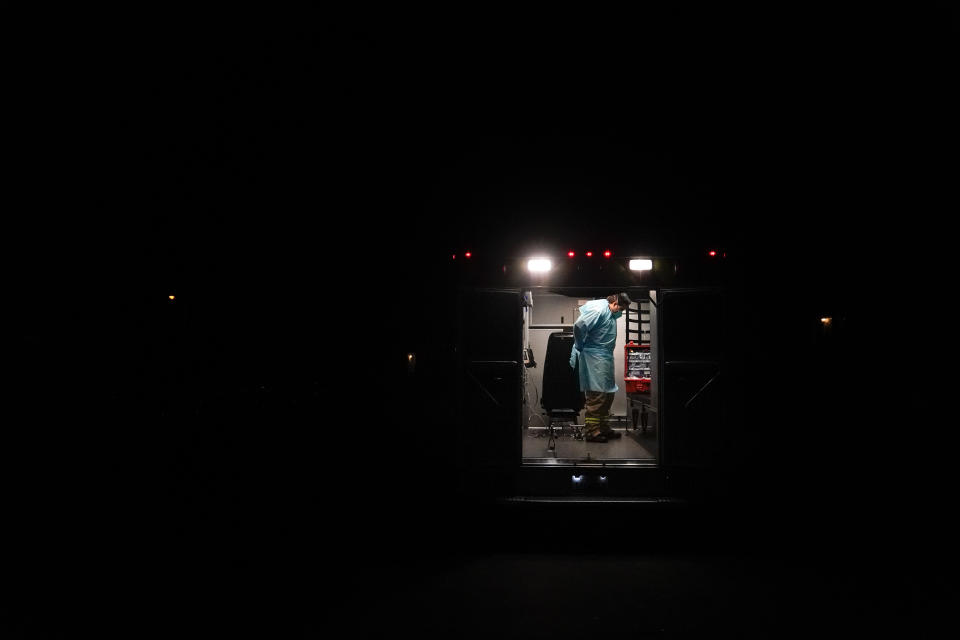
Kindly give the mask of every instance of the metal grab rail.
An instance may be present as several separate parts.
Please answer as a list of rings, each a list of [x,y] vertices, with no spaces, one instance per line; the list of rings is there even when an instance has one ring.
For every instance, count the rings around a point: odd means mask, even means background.
[[[721,375],[721,371],[718,371],[715,375],[710,378],[685,404],[684,402],[684,409],[689,409],[689,407],[700,394],[705,390]]]
[[[495,405],[499,408],[503,408],[503,406],[477,377],[467,368],[465,372],[468,378],[472,380],[489,399]],[[518,366],[520,362],[516,361],[470,361],[470,364],[501,364]]]

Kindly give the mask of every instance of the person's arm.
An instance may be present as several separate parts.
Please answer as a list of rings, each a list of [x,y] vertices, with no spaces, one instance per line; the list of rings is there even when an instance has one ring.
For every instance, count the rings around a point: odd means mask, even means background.
[[[578,363],[579,357],[583,342],[583,326],[578,319],[574,324],[573,328],[574,340],[574,344],[571,350],[569,361],[570,369],[575,369]]]
[[[574,335],[574,349],[581,351],[586,337],[587,331],[586,325],[583,321],[583,315],[574,323],[573,331]]]
[[[581,312],[573,327],[574,339],[575,341],[574,346],[578,351],[582,351],[583,346],[589,334],[593,329],[596,324],[599,315],[595,310],[581,308]]]

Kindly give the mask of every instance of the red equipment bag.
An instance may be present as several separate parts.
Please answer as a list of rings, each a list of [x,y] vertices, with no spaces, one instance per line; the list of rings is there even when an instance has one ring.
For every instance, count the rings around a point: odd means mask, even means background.
[[[625,345],[625,375],[624,380],[627,393],[646,393],[650,392],[651,376],[651,353],[649,344],[638,344],[631,341]]]

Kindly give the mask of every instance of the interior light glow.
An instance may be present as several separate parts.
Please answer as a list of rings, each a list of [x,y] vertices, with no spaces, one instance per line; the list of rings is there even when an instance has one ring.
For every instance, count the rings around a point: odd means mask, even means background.
[[[530,272],[544,273],[550,271],[552,268],[552,262],[550,259],[542,258],[533,258],[529,260],[527,265]]]
[[[636,271],[652,270],[652,260],[648,259],[631,259],[629,262],[629,269]]]

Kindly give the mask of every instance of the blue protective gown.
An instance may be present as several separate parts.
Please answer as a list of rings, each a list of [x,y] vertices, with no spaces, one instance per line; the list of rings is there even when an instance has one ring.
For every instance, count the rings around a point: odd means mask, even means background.
[[[618,391],[614,374],[614,349],[616,344],[617,326],[617,319],[611,311],[607,299],[589,301],[579,308],[580,316],[574,324],[574,335],[575,343],[571,352],[570,366],[575,368],[579,360],[579,382],[581,391],[588,391],[613,393]]]

